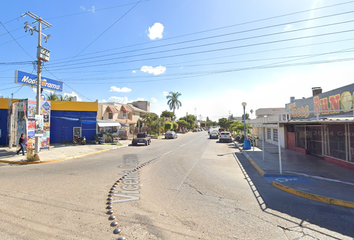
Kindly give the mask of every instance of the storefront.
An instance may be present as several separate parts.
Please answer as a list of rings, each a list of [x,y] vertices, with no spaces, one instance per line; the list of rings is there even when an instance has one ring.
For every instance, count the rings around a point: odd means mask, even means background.
[[[354,122],[353,111],[354,83],[328,92],[317,94],[310,98],[296,100],[286,105],[286,109],[289,114],[290,119],[286,125],[287,133],[287,148],[306,154],[311,154],[323,157],[327,161],[331,162],[354,169]]]

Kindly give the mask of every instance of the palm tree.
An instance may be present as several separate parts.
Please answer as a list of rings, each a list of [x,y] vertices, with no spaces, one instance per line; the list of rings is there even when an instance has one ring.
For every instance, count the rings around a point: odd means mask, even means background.
[[[51,92],[49,93],[51,94],[46,94],[47,98],[47,100],[50,100],[55,101],[59,99],[58,94]]]
[[[181,96],[181,93],[177,92],[176,93],[170,92],[169,91],[169,95],[165,97],[168,99],[167,105],[168,103],[170,110],[173,110],[173,121],[175,118],[175,111],[176,107],[178,109],[180,109],[178,108],[182,106],[182,104],[178,99],[179,96]]]
[[[60,101],[73,101],[73,96],[65,95],[66,96],[62,95],[58,95]]]

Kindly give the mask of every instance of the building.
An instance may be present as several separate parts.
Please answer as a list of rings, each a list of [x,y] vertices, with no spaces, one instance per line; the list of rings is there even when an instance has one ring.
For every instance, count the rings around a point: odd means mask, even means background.
[[[59,143],[72,142],[74,135],[85,136],[88,141],[93,141],[96,133],[96,123],[98,104],[97,102],[84,102],[62,101],[48,101],[50,104],[50,134],[50,138],[48,139],[48,143]],[[35,100],[19,99],[14,99],[0,98],[0,145],[8,145],[11,143],[17,146],[17,122],[15,118],[17,115],[15,111],[15,104],[21,102],[23,106],[23,102],[27,103],[22,108],[22,113],[25,113],[23,121],[29,122],[28,118],[31,113],[28,101],[35,102]],[[25,126],[29,126],[27,123]]]
[[[128,139],[129,135],[134,133],[136,127],[141,127],[143,126],[138,126],[138,122],[142,117],[145,114],[150,112],[150,102],[146,101],[137,101],[132,103],[124,104],[112,102],[99,103],[98,110],[97,119],[106,121],[106,127],[108,123],[107,121],[111,121],[115,127],[118,122],[122,128],[112,128],[112,132],[119,131],[119,137],[123,139]],[[104,132],[108,129],[98,129],[98,132]],[[100,123],[98,120],[98,126]]]
[[[313,89],[313,96],[301,99],[290,98],[290,103],[285,105],[285,113],[273,114],[275,115],[261,116],[254,120],[248,121],[260,137],[264,136],[265,140],[275,144],[279,144],[283,147],[305,154],[312,154],[321,157],[325,160],[348,168],[354,169],[354,113],[353,109],[354,83],[337,89],[322,93],[322,89],[317,87]]]

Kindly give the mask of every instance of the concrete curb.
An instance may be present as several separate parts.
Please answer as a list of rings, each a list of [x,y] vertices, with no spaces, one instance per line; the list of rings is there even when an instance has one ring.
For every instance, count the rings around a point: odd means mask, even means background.
[[[354,208],[354,202],[346,201],[318,195],[310,193],[305,192],[288,187],[277,182],[273,181],[272,185],[280,190],[284,191],[297,196],[320,202],[339,206],[351,208]],[[247,159],[259,173],[262,177],[267,173],[259,167],[246,152],[242,151],[242,149],[238,147],[236,143],[235,144],[235,145]]]
[[[56,162],[73,159],[79,158],[83,157],[100,153],[105,152],[112,150],[117,149],[124,147],[126,147],[129,145],[121,145],[123,146],[108,148],[110,149],[105,149],[97,151],[79,155],[73,156],[57,159],[50,160],[46,161],[32,162],[19,161],[15,162],[16,161],[1,160],[0,158],[0,162],[2,163],[15,164],[19,165],[38,164],[51,163]]]
[[[283,185],[277,182],[274,182],[273,180],[272,185],[281,190],[298,196],[312,200],[329,204],[341,206],[343,207],[354,208],[354,202],[346,201],[332,198],[314,194],[309,193],[294,189]]]

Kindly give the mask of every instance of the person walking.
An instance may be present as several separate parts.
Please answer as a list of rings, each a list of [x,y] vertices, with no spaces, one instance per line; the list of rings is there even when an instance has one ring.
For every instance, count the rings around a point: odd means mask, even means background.
[[[17,154],[16,152],[17,156],[22,149],[22,154],[25,155],[24,152],[25,143],[24,145],[25,138],[24,140],[24,134],[22,133],[20,138],[19,139],[19,144],[20,148],[17,152]]]

